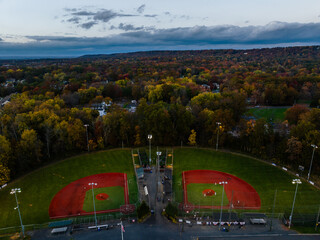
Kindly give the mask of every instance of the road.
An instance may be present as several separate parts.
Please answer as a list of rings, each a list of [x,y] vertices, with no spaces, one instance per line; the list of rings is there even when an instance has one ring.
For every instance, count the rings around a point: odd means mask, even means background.
[[[218,227],[202,226],[194,226],[190,227],[184,226],[184,231],[181,233],[181,226],[168,222],[164,217],[156,218],[156,216],[152,216],[147,222],[140,224],[134,224],[124,223],[125,228],[124,239],[129,240],[133,240],[137,239],[142,240],[148,240],[150,239],[155,240],[159,239],[163,240],[167,239],[168,240],[174,239],[205,240],[215,239],[219,240],[226,239],[246,239],[287,240],[313,240],[320,239],[320,235],[306,235],[298,234],[293,231],[289,231],[276,221],[275,228],[271,233],[268,227],[262,226],[248,226],[244,229],[235,228],[230,230],[230,232],[222,232],[218,230]],[[84,240],[94,239],[96,240],[109,239],[120,240],[121,236],[120,227],[116,227],[110,230],[92,231],[94,230],[85,230],[77,232],[71,235],[69,233],[61,235],[52,236],[50,233],[50,229],[45,229],[33,232],[32,235],[32,239],[40,240],[44,239],[67,240],[73,239]]]

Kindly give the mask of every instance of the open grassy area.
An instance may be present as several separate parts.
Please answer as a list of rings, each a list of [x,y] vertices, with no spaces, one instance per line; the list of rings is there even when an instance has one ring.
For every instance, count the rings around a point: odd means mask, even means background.
[[[220,185],[207,184],[199,183],[191,183],[187,185],[188,201],[193,204],[195,205],[210,206],[221,206],[222,194],[222,186]],[[208,196],[204,196],[202,192],[206,189],[211,189],[215,191],[216,195]],[[223,204],[224,205],[228,205],[229,201],[225,192],[224,191]]]
[[[10,195],[11,188],[21,188],[22,193],[18,194],[23,223],[27,224],[44,223],[50,221],[48,211],[51,200],[58,191],[75,180],[91,175],[108,172],[118,172],[127,173],[130,196],[130,203],[136,203],[138,200],[138,192],[132,163],[131,150],[110,150],[108,151],[85,154],[66,159],[31,173],[11,183],[5,188],[0,190],[0,227],[13,226],[19,226],[19,220],[18,213],[14,208],[16,205],[14,195]]]
[[[295,186],[290,182],[296,177],[278,168],[251,158],[223,152],[217,152],[212,150],[189,148],[176,148],[174,152],[173,189],[175,193],[175,200],[182,203],[183,195],[181,182],[182,176],[182,171],[202,169],[215,170],[225,172],[241,178],[254,187],[261,199],[261,209],[258,211],[271,213],[274,199],[275,192],[277,189],[277,194],[275,208],[276,213],[290,212],[294,196]],[[317,213],[320,202],[320,191],[304,181],[299,185],[295,207],[295,212],[312,213]]]
[[[247,111],[257,118],[264,118],[268,121],[276,122],[280,122],[284,121],[285,115],[285,111],[289,108],[283,107],[271,108],[267,108],[261,107],[263,108],[252,108]]]
[[[113,186],[115,187],[98,188],[94,189],[94,194],[96,211],[107,210],[112,209],[116,209],[120,207],[120,205],[124,205],[125,202],[124,197],[124,188],[121,186]],[[92,190],[90,188],[86,193],[86,194],[83,205],[83,210],[87,212],[92,212],[94,211],[92,194]],[[109,197],[105,200],[99,200],[95,197],[100,193],[104,193],[108,195]]]

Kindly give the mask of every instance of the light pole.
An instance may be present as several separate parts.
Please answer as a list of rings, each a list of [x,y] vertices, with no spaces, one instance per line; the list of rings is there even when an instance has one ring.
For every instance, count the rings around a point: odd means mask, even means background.
[[[93,203],[94,209],[95,223],[97,229],[97,225],[96,210],[95,206],[94,193],[93,186],[96,186],[98,184],[96,183],[91,182],[93,183],[88,183],[88,185],[92,187],[92,193]]]
[[[88,126],[90,125],[87,124],[83,125],[86,127],[86,133],[87,143],[87,147],[89,153],[89,149],[88,136]]]
[[[289,219],[289,229],[290,229],[292,221],[292,217],[295,203],[296,196],[298,188],[298,185],[303,183],[301,181],[300,179],[293,179],[292,182],[292,184],[296,184],[296,188],[293,202],[292,209]]]
[[[224,194],[224,185],[229,183],[225,181],[220,182],[218,183],[223,186],[222,195],[221,205],[220,216],[219,229],[219,231],[221,227],[222,217],[223,202]]]
[[[23,237],[25,236],[24,231],[24,224],[23,226],[21,215],[18,201],[17,197],[17,193],[21,193],[21,189],[19,188],[14,188],[16,189],[11,189],[11,190],[10,194],[14,194],[15,196],[17,206],[13,209],[17,209],[19,214],[19,218],[20,220],[21,226]]]
[[[314,155],[315,149],[319,147],[313,144],[311,146],[313,147],[313,151],[311,161],[309,170],[307,180],[308,182],[310,177],[312,166]]]
[[[218,149],[219,135],[220,125],[221,127],[221,122],[216,122],[217,126],[218,125],[217,137],[216,148],[216,152]]]
[[[157,162],[156,166],[157,170],[157,177],[156,175],[157,183],[157,191],[156,195],[158,194],[160,182],[159,175],[159,159],[162,153],[161,151],[158,151],[156,152],[157,156]]]
[[[158,161],[156,167],[157,165],[157,171],[159,171],[159,159],[162,153],[161,151],[157,151],[156,153],[158,157]]]
[[[150,134],[148,134],[149,146],[149,162],[151,166],[151,143],[152,135]]]

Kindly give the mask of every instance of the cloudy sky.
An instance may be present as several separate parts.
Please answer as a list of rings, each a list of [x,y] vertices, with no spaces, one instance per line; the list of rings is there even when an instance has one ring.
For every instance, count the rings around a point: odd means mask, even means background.
[[[320,0],[196,0],[146,0],[142,1],[124,0],[7,0],[0,0],[0,58],[22,56],[46,56],[50,57],[69,56],[78,56],[86,54],[106,54],[110,53],[155,50],[211,49],[232,48],[238,49],[283,46],[320,45]]]

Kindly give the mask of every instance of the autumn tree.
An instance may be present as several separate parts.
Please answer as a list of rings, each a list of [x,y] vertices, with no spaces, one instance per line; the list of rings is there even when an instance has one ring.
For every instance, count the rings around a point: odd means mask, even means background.
[[[196,133],[194,129],[193,130],[192,128],[191,133],[188,139],[189,140],[188,144],[191,146],[195,146],[196,144]]]
[[[286,153],[290,154],[289,155],[289,158],[291,162],[292,165],[292,163],[296,164],[298,160],[299,159],[302,152],[302,143],[295,137],[291,137],[287,142],[287,148]]]
[[[10,180],[10,171],[8,165],[9,167],[10,160],[12,156],[10,143],[9,142],[4,136],[0,135],[0,186],[6,183]]]
[[[308,108],[302,105],[297,104],[292,107],[286,110],[285,115],[285,119],[291,124],[297,124],[299,120],[301,114],[303,114],[309,111]]]
[[[41,151],[42,143],[38,138],[38,136],[35,130],[32,129],[30,130],[27,129],[23,131],[21,135],[21,139],[19,143],[18,153],[19,155],[20,161],[24,161],[23,165],[28,164],[35,165],[34,159],[36,159],[36,162],[39,163],[41,159],[42,154]]]

